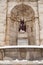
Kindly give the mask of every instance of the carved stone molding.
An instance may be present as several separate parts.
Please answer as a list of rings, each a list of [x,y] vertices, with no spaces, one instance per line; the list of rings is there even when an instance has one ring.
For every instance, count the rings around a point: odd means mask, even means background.
[[[11,19],[15,21],[15,20],[18,21],[23,18],[24,18],[25,22],[27,20],[32,20],[34,18],[35,14],[33,9],[29,6],[24,4],[19,4],[21,5],[17,5],[12,9],[11,14]]]

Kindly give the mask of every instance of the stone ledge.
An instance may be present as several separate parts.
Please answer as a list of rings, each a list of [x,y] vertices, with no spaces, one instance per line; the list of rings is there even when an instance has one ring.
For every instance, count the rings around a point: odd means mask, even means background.
[[[43,45],[39,46],[35,45],[23,45],[25,46],[21,45],[14,45],[16,46],[13,45],[11,46],[0,46],[0,49],[7,49],[11,48],[9,49],[14,48],[28,48],[32,49],[30,48],[37,49],[43,49]]]
[[[19,60],[15,59],[17,60],[10,60],[12,61],[6,60],[0,61],[0,64],[18,64],[16,65],[21,64],[33,64],[31,65],[37,64],[41,64],[39,65],[43,64],[43,60],[37,61],[39,60],[33,61],[23,60]]]

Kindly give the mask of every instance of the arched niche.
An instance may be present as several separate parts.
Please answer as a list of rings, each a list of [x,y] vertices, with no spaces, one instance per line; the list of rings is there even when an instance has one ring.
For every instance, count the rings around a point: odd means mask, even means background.
[[[25,25],[26,24],[26,31],[28,35],[28,43],[29,45],[35,45],[35,28],[34,27],[35,25],[34,25],[35,24],[35,14],[34,11],[31,6],[29,6],[24,4],[20,4],[15,6],[14,8],[11,10],[11,22],[14,24],[14,28],[13,29],[14,29],[14,38],[12,40],[16,40],[14,43],[14,45],[16,43],[17,44],[17,36],[19,31],[19,24],[20,24],[20,20],[24,20]],[[13,46],[13,43],[12,43]],[[13,35],[13,34],[12,35]],[[15,38],[15,39],[14,38]]]

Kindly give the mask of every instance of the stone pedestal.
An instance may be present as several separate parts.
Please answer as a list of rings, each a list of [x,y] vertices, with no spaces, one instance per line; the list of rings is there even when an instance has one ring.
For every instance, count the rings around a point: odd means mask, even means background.
[[[26,32],[19,32],[18,35],[17,44],[20,45],[28,45],[28,37]]]

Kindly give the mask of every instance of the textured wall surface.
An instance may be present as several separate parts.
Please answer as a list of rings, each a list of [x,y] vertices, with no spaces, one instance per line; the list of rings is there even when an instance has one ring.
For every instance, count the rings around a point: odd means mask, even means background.
[[[43,45],[43,0],[0,0],[0,46],[9,45],[18,45],[17,41],[19,40],[17,39],[21,40],[20,39],[22,36],[22,34],[20,38],[19,37],[18,39],[18,34],[21,35],[19,33],[21,33],[17,30],[19,30],[20,19],[23,19],[23,17],[26,24],[26,32],[28,36],[27,37],[23,36],[24,38],[25,39],[26,38],[25,42],[27,39],[28,41],[28,45]],[[0,60],[17,60],[17,59],[20,60],[26,60],[33,61],[30,63],[34,63],[32,62],[36,60],[40,61],[38,60],[43,60],[43,49],[35,49],[21,48],[23,49],[19,48],[21,49],[3,49],[5,50],[1,49],[0,50]],[[11,65],[30,65],[29,63],[25,64],[21,64],[24,62],[20,63],[14,64]],[[32,65],[36,65],[38,64],[30,64]],[[4,64],[0,64],[1,65],[6,65]],[[9,61],[7,62],[8,64],[9,62]],[[10,62],[13,63],[11,61]],[[41,63],[40,65],[42,65]]]
[[[24,0],[24,3],[25,5],[22,6],[22,5],[19,5],[22,4],[22,1],[17,1],[15,2],[15,0],[10,1],[10,0],[8,1],[8,7],[7,8],[8,8],[7,16],[9,17],[7,18],[7,24],[8,24],[7,29],[8,32],[6,37],[9,37],[9,39],[8,38],[6,40],[7,41],[7,44],[12,44],[12,45],[15,45],[16,44],[17,36],[18,35],[17,32],[18,32],[18,27],[20,26],[18,25],[19,23],[17,23],[21,19],[23,18],[21,13],[24,12],[25,14],[24,14],[24,18],[26,20],[26,26],[27,26],[28,35],[29,37],[28,36],[29,44],[34,45],[35,44],[35,45],[39,45],[39,24],[38,23],[39,21],[38,21],[38,10],[37,9],[39,8],[37,7],[37,1],[33,1],[32,3],[31,1],[28,2],[28,1],[27,2]],[[35,22],[34,19],[31,19],[32,16],[35,17]],[[31,26],[33,30],[33,32],[31,32]],[[35,14],[34,14],[34,16],[33,16],[33,13],[32,13],[34,11]],[[27,12],[25,13],[25,8]],[[12,26],[10,26],[12,21]],[[21,9],[24,9],[23,11]],[[29,12],[28,12],[28,9],[29,9]],[[9,35],[9,33],[12,33]],[[24,6],[27,5],[27,6]],[[30,14],[29,13],[30,12]],[[28,20],[28,19],[30,19]],[[29,22],[31,22],[29,23]],[[31,24],[31,23],[33,23]],[[15,36],[13,37],[13,36]],[[26,8],[27,8],[27,9]],[[18,11],[19,11],[19,12]],[[32,11],[32,12],[31,11]],[[18,12],[18,13],[17,12]],[[30,20],[30,21],[29,21]],[[10,23],[9,22],[10,22]],[[34,22],[34,23],[33,22]],[[8,23],[9,23],[9,24]],[[10,30],[9,30],[10,29]],[[29,32],[30,31],[30,32]],[[8,43],[9,42],[9,43]]]
[[[12,60],[10,59],[14,60],[18,59],[19,60],[24,60],[22,59],[27,60],[42,60],[43,58],[43,49],[26,49],[22,48],[24,49],[9,49],[1,50],[0,53],[0,60],[3,59],[5,60],[6,59],[10,60],[8,59]]]
[[[18,1],[12,0],[7,0],[9,1],[5,0],[0,0],[0,45],[4,45],[4,44],[10,45],[8,44],[15,45],[17,41],[16,38],[17,40],[16,36],[17,37],[16,33],[17,35],[17,31],[18,23],[15,23],[18,21],[16,20],[14,24],[14,20],[11,20],[10,16],[11,18],[11,12],[13,8],[17,5],[20,5],[23,1],[24,3],[25,4],[29,6],[31,6],[34,11],[35,15],[35,22],[32,24],[34,24],[33,29],[34,30],[33,35],[35,36],[35,40],[33,41],[35,41],[35,45],[43,45],[43,0],[38,0],[38,3],[37,0],[29,1],[31,0],[24,1],[26,0],[22,1],[24,0],[21,1],[17,0]],[[33,36],[29,37],[31,42],[31,44],[33,44],[32,41],[32,37]],[[12,15],[14,15],[13,12]],[[16,10],[15,9],[15,11],[16,11]],[[15,19],[16,19],[16,18],[15,17]],[[30,26],[31,26],[31,25],[30,24]],[[12,40],[12,41],[11,42],[11,40]],[[7,43],[5,43],[5,42],[6,42]]]
[[[6,28],[6,9],[7,11],[6,7],[7,3],[6,5],[6,0],[0,0],[0,45],[4,45],[5,43],[5,36],[6,32],[5,34]]]
[[[43,45],[43,0],[39,0],[38,2],[39,12],[39,17],[40,29],[40,44]]]

